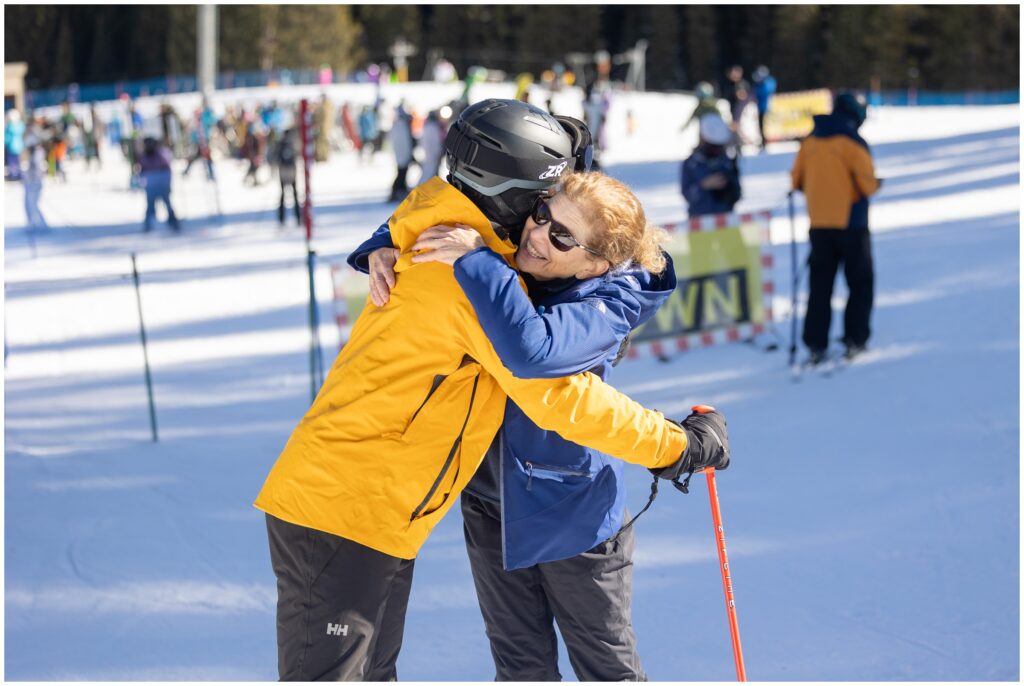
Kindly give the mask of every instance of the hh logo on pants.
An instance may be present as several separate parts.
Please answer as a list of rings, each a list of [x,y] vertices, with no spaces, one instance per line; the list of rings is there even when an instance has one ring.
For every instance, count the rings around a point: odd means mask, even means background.
[[[327,635],[343,636],[347,636],[348,630],[349,628],[347,624],[345,625],[338,624],[328,623],[327,628]]]

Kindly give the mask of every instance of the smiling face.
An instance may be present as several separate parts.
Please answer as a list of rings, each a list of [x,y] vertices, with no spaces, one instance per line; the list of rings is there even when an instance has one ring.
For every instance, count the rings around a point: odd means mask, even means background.
[[[550,223],[538,224],[531,216],[525,223],[519,248],[516,254],[516,265],[519,271],[527,273],[540,280],[548,280],[571,277],[582,280],[603,274],[611,266],[607,260],[595,256],[578,247],[563,252],[553,245],[549,236]],[[567,229],[579,243],[588,247],[592,244],[593,236],[578,205],[563,194],[558,194],[547,200],[552,218]]]

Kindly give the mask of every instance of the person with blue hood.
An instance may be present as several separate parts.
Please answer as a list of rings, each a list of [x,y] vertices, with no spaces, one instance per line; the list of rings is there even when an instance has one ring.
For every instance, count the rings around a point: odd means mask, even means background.
[[[626,514],[623,462],[538,428],[514,402],[507,402],[502,430],[461,498],[468,553],[499,681],[561,680],[554,624],[557,620],[577,678],[588,681],[645,680],[631,623],[631,569],[635,538]],[[625,184],[592,171],[564,176],[549,197],[540,198],[516,238],[518,272],[481,244],[475,231],[439,226],[424,233],[416,247],[430,251],[414,259],[450,263],[488,338],[506,367],[519,378],[552,378],[588,370],[606,379],[624,352],[630,331],[647,321],[676,288],[672,259],[659,246],[663,233],[647,223],[640,203]],[[393,252],[386,225],[351,255],[348,264],[371,275],[371,297],[378,306],[385,304],[394,281]],[[589,227],[588,236],[603,236],[598,246],[571,244],[568,239],[581,234],[582,227]],[[643,236],[634,254],[619,254],[631,236]],[[562,248],[547,233],[567,236]],[[596,272],[585,271],[580,265],[602,264]],[[516,285],[521,277],[527,285],[529,296]]]
[[[805,193],[810,222],[810,288],[802,338],[809,351],[809,363],[813,366],[825,361],[832,315],[831,303],[834,284],[839,265],[843,265],[849,295],[844,315],[844,331],[841,339],[848,360],[865,350],[870,334],[870,319],[873,302],[874,274],[868,218],[868,197],[879,190],[882,181],[876,177],[869,147],[857,131],[866,119],[867,106],[863,96],[844,91],[835,97],[832,114],[814,116],[814,130],[801,144],[791,172],[793,190]]]

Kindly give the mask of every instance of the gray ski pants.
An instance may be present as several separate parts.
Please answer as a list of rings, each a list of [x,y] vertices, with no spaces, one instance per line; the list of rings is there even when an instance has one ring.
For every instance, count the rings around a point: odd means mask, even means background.
[[[397,681],[396,663],[402,642],[406,612],[413,574],[414,561],[393,557],[341,537],[289,523],[267,514],[267,526],[272,566],[277,579],[277,630],[279,677],[283,681]]]
[[[466,543],[479,602],[496,669],[496,681],[559,681],[558,647],[554,624],[558,624],[575,674],[580,681],[647,681],[637,652],[636,637],[631,624],[632,556],[636,543],[632,527],[623,530],[614,543],[611,539],[573,558],[510,571],[503,570],[502,537],[499,505],[463,492],[461,500]]]

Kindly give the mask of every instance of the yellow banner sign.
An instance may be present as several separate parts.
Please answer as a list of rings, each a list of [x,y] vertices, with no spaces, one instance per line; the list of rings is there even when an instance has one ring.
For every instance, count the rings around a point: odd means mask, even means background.
[[[761,238],[766,225],[755,217],[728,216],[706,230],[676,233],[667,249],[673,259],[677,281],[676,290],[647,323],[635,331],[631,340],[641,342],[687,336],[745,324],[764,324],[767,318],[763,292]],[[701,220],[694,220],[699,228]]]
[[[832,95],[829,89],[812,90],[774,95],[771,99],[764,125],[766,139],[770,142],[799,139],[808,136],[813,128],[813,116],[817,114],[829,114],[832,110]]]

